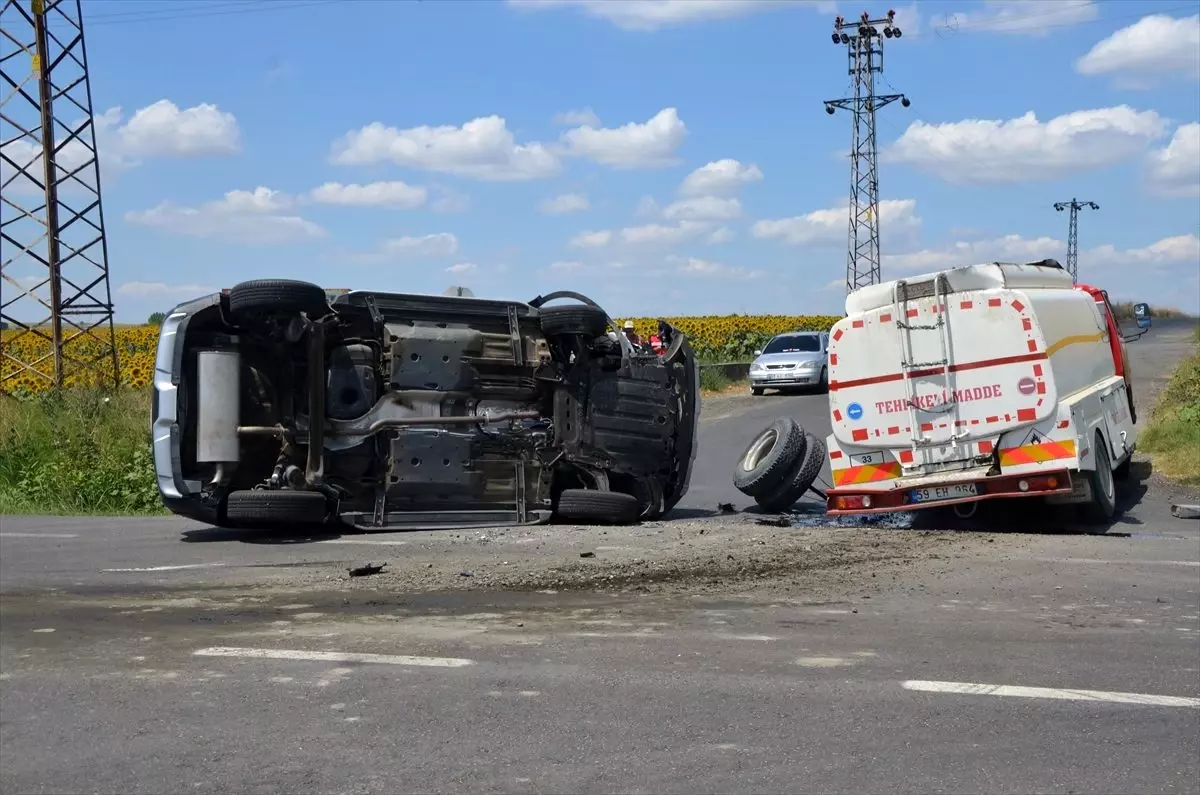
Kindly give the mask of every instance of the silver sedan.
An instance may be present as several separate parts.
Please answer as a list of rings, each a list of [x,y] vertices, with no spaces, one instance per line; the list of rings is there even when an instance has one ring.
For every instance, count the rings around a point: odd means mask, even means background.
[[[752,393],[759,396],[767,388],[784,390],[802,387],[815,387],[824,392],[828,384],[828,368],[827,363],[829,334],[825,332],[791,332],[776,336],[760,351],[755,352],[756,358],[751,366],[749,375]]]

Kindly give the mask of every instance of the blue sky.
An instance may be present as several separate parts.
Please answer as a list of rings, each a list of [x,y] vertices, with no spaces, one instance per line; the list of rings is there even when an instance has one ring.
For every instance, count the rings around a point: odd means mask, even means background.
[[[259,0],[84,0],[113,289],[118,321],[134,321],[202,292],[254,277],[300,277],[331,286],[431,293],[462,283],[481,295],[525,299],[552,289],[580,289],[622,315],[840,312],[843,296],[850,117],[825,114],[822,101],[847,93],[846,52],[830,42],[833,17],[887,9],[846,3],[739,0],[423,0]],[[894,6],[905,37],[887,42],[884,91],[905,92],[912,106],[892,105],[878,114],[884,279],[975,261],[1064,258],[1067,218],[1050,205],[1074,197],[1101,205],[1080,218],[1081,277],[1119,296],[1200,312],[1200,3],[1163,0],[923,1]]]

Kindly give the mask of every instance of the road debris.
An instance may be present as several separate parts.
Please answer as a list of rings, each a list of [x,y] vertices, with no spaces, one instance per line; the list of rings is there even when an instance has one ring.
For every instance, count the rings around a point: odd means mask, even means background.
[[[581,552],[579,554],[579,558],[595,558],[595,552],[589,551]]]
[[[388,564],[385,562],[377,565],[369,563],[365,565],[348,569],[347,570],[350,577],[358,577],[369,576],[381,573]]]
[[[1182,504],[1171,504],[1171,511],[1173,517],[1184,519],[1200,519],[1200,505]]]

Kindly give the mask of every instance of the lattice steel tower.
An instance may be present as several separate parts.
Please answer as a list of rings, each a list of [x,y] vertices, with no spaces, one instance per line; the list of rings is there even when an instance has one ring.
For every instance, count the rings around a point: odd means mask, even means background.
[[[8,328],[0,354],[0,391],[11,392],[25,381],[58,388],[67,382],[114,386],[119,380],[95,130],[80,0],[4,0],[0,12],[0,249],[0,318]]]
[[[1071,275],[1073,282],[1078,282],[1078,214],[1080,209],[1089,208],[1097,211],[1099,207],[1096,203],[1089,201],[1080,202],[1074,198],[1068,202],[1058,202],[1053,205],[1056,210],[1060,212],[1069,209],[1069,227],[1067,257],[1066,269]]]
[[[883,38],[900,38],[903,32],[894,23],[895,11],[889,10],[886,17],[872,20],[866,11],[857,21],[848,21],[839,15],[835,20],[833,42],[847,47],[850,74],[854,88],[853,96],[825,102],[826,112],[832,115],[836,109],[850,110],[854,117],[851,156],[851,184],[846,285],[847,292],[881,281],[878,208],[878,180],[875,112],[897,100],[906,108],[912,103],[904,94],[876,95],[875,76],[883,73]]]

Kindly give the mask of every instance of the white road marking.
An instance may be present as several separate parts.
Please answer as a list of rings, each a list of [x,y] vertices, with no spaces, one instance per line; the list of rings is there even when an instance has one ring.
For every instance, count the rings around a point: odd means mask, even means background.
[[[396,546],[401,546],[406,545],[410,542],[401,540],[375,540],[353,539],[329,539],[316,542],[322,544],[338,544],[361,545]]]
[[[1200,561],[1166,560],[1145,560],[1141,559],[1115,560],[1080,558],[1035,558],[1037,562],[1062,563],[1105,564],[1110,565],[1118,564],[1139,565],[1164,565],[1194,567],[1200,567]]]
[[[474,664],[473,660],[458,658],[428,657],[363,653],[333,652],[235,647],[208,647],[193,652],[194,656],[226,657],[331,662],[344,662],[435,667],[461,667]]]
[[[222,567],[227,564],[221,563],[200,563],[198,564],[187,564],[137,568],[123,568],[103,569],[102,572],[109,573],[128,573],[169,571],[216,567]]]
[[[0,532],[0,538],[77,538],[79,534],[57,533],[35,533],[13,532]]]
[[[907,690],[926,692],[971,695],[984,695],[1081,701],[1107,702],[1143,705],[1200,708],[1200,698],[1088,690],[1079,690],[953,682],[910,680],[902,683],[902,687]]]

